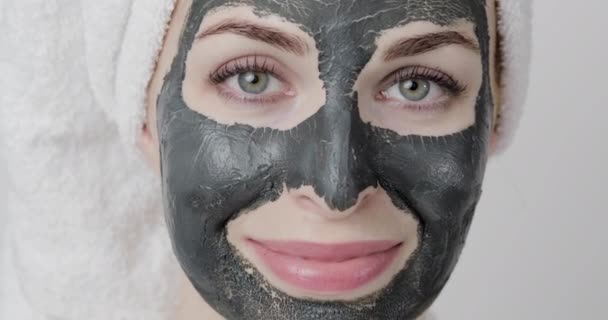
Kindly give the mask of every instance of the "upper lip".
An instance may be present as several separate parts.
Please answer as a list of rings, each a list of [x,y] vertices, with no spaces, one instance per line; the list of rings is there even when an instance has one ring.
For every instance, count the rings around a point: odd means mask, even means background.
[[[276,241],[270,240],[266,241],[260,240],[246,239],[256,245],[261,246],[271,251],[284,255],[323,262],[341,262],[353,259],[387,251],[397,246],[401,245],[401,241],[388,240],[372,241],[363,241],[332,244],[326,244],[298,241]]]

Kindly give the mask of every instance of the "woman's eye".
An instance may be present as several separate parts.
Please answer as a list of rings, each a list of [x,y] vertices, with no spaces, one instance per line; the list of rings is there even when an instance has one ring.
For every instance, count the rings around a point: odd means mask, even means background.
[[[283,86],[281,81],[267,72],[261,72],[250,71],[237,74],[227,79],[226,84],[233,90],[247,94],[253,95],[270,94],[281,92]]]
[[[392,86],[384,91],[384,97],[399,100],[406,100],[412,102],[422,102],[435,99],[442,96],[444,90],[438,85],[431,81],[420,79],[409,79],[397,82]]]
[[[238,82],[240,89],[247,93],[254,94],[259,94],[264,92],[268,87],[270,81],[270,77],[267,73],[253,72],[249,72],[245,73],[238,74]]]
[[[401,95],[409,100],[415,101],[419,101],[427,97],[430,91],[431,83],[425,80],[406,80],[408,81],[403,81],[398,84]]]

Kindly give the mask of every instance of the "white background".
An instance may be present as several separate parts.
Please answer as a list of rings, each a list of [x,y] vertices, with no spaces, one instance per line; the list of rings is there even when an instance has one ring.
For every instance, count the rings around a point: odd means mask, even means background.
[[[597,0],[578,1],[568,0],[535,0],[533,65],[529,98],[523,120],[515,142],[505,155],[491,161],[488,170],[484,194],[462,258],[448,285],[433,308],[441,320],[585,320],[608,319],[608,253],[608,215],[605,207],[608,199],[604,185],[608,179],[608,48],[608,2]],[[4,181],[4,166],[0,166],[0,181]],[[0,190],[0,205],[6,193]]]
[[[608,1],[535,0],[533,67],[529,97],[521,126],[513,146],[502,156],[490,161],[484,193],[464,252],[456,271],[433,309],[441,320],[608,320],[608,197],[606,185],[608,181],[608,19]]]

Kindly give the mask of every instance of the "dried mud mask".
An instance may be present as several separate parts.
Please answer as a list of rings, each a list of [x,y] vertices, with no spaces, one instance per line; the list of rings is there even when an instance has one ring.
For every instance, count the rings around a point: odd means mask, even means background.
[[[300,25],[315,41],[320,53],[319,64],[320,76],[325,85],[326,103],[313,115],[288,131],[240,124],[224,125],[192,110],[185,101],[182,88],[186,72],[186,61],[205,15],[213,9],[239,1],[198,1],[194,0],[180,40],[178,52],[166,77],[158,101],[158,120],[165,213],[175,253],[191,282],[204,299],[226,319],[405,319],[415,319],[433,302],[447,281],[460,255],[479,197],[487,158],[492,108],[489,73],[489,39],[485,0],[436,1],[420,0],[403,2],[387,1],[287,1],[282,5],[270,0],[242,1],[253,6],[260,16],[274,14]],[[356,301],[323,301],[295,298],[270,287],[261,274],[251,269],[226,238],[226,225],[241,214],[277,199],[285,187],[294,189],[310,185],[331,209],[344,210],[354,205],[362,191],[370,187],[384,188],[394,204],[406,214],[413,213],[420,222],[420,245],[405,267],[381,292]],[[480,49],[483,79],[476,99],[474,124],[459,132],[438,137],[399,134],[391,130],[374,126],[362,120],[358,108],[357,93],[351,94],[359,73],[374,54],[376,36],[385,30],[417,21],[428,21],[438,25],[448,25],[462,19],[473,23]]]

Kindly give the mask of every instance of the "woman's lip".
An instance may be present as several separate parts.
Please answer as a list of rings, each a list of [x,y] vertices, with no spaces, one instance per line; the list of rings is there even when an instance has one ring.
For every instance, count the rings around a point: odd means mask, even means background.
[[[397,241],[377,241],[357,242],[338,244],[321,244],[305,242],[283,241],[262,241],[247,239],[248,244],[253,247],[255,251],[265,265],[281,280],[295,287],[308,291],[324,293],[339,293],[355,290],[371,282],[382,274],[388,268],[398,255],[401,242]]]
[[[400,244],[400,241],[376,241],[356,242],[336,244],[320,244],[308,242],[286,241],[261,241],[248,239],[249,242],[265,248],[279,254],[296,257],[323,262],[340,262],[358,257],[362,257],[381,252],[386,251]]]

